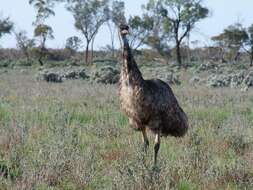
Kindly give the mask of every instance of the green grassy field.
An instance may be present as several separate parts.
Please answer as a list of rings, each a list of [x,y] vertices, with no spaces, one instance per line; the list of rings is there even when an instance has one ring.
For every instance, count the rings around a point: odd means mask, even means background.
[[[159,155],[158,167],[153,170],[153,136],[150,134],[151,144],[147,156],[142,153],[141,134],[131,130],[128,126],[128,121],[124,114],[120,112],[117,91],[117,85],[106,85],[94,84],[80,80],[67,81],[61,84],[54,84],[36,81],[32,71],[19,72],[15,70],[0,74],[0,190],[81,190],[110,189],[121,190],[126,189],[137,190],[142,189],[191,190],[206,189],[211,190],[224,189],[228,190],[243,189],[253,189],[253,89],[243,93],[238,89],[212,89],[202,86],[197,87],[187,84],[172,87],[181,105],[188,115],[191,128],[185,138],[179,139],[173,137],[163,138]]]

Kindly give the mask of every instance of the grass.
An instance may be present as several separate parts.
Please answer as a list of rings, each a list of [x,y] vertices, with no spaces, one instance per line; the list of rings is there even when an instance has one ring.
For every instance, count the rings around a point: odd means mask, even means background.
[[[36,81],[33,71],[23,71],[13,70],[0,74],[0,190],[33,189],[37,190],[124,189],[170,189],[174,190],[223,189],[230,190],[253,189],[253,112],[252,90],[243,93],[235,89],[210,89],[201,86],[193,87],[186,83],[177,87],[172,87],[181,105],[187,113],[191,127],[185,138],[179,139],[171,137],[163,138],[159,155],[159,162],[157,168],[153,168],[153,139],[151,134],[151,145],[146,156],[142,153],[141,135],[128,127],[128,119],[120,112],[116,85],[107,85],[91,84],[81,80],[67,81],[61,84],[53,84]]]

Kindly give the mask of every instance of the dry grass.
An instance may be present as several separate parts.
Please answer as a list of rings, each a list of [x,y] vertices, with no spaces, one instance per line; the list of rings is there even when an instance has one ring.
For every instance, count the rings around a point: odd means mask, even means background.
[[[189,117],[191,128],[185,138],[181,139],[172,138],[163,139],[159,156],[159,165],[156,169],[152,167],[152,143],[147,155],[143,155],[141,148],[141,134],[135,132],[128,128],[127,118],[119,111],[117,92],[117,86],[106,86],[95,84],[90,84],[83,81],[68,81],[62,84],[51,84],[43,82],[37,82],[32,71],[21,72],[15,70],[0,75],[0,190],[26,190],[33,189],[40,190],[121,189],[176,189],[180,190],[197,189],[225,189],[229,190],[240,189],[253,189],[253,90],[243,93],[238,90],[226,89],[209,89],[205,87],[196,87],[186,84],[173,88],[182,106],[186,111]]]

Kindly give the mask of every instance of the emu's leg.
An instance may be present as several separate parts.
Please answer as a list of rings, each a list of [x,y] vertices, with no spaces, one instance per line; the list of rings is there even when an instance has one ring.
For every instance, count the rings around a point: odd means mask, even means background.
[[[147,135],[147,134],[145,126],[142,130],[142,134],[144,146],[144,150],[146,154],[147,152],[147,150],[149,145],[149,141]]]
[[[157,162],[157,157],[160,146],[160,132],[159,132],[155,135],[155,139],[154,152],[154,166],[156,166]]]

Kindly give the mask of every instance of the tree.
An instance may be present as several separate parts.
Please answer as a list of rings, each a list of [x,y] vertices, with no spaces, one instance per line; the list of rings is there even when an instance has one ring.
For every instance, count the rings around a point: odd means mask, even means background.
[[[17,46],[22,52],[25,56],[28,62],[30,61],[30,53],[31,47],[32,49],[35,45],[35,43],[34,39],[30,39],[27,37],[27,33],[25,31],[21,31],[17,33],[15,33],[17,44]]]
[[[68,6],[68,10],[72,13],[75,20],[75,25],[76,29],[80,31],[84,36],[86,40],[85,62],[89,64],[89,47],[91,42],[94,41],[96,35],[101,26],[109,19],[109,13],[108,0],[70,0],[70,5]]]
[[[107,24],[108,27],[110,32],[111,40],[111,47],[108,49],[111,49],[112,53],[112,57],[114,57],[115,47],[115,35],[117,31],[120,24],[125,23],[126,23],[125,12],[125,3],[122,1],[113,0],[111,5],[110,12],[109,17],[110,15],[110,19],[108,19]]]
[[[159,38],[159,35],[151,35],[153,36],[149,36],[145,42],[148,45],[157,51],[161,57],[165,58],[167,65],[169,60],[169,59],[171,56],[171,49],[169,45],[168,44],[168,39],[164,36],[160,36]]]
[[[228,53],[232,56],[234,61],[237,61],[239,56],[240,52],[241,49],[248,40],[248,35],[246,29],[242,27],[242,25],[238,23],[234,23],[236,24],[231,25],[226,28],[225,28],[223,32],[217,36],[212,37],[212,40],[216,42],[223,50],[228,51]]]
[[[48,17],[56,15],[55,14],[55,12],[53,10],[54,5],[54,1],[50,0],[29,0],[29,4],[33,5],[37,12],[35,24],[36,26],[36,23],[43,23]]]
[[[40,65],[44,65],[42,59],[45,58],[48,52],[48,51],[46,47],[46,40],[49,39],[54,39],[53,32],[52,28],[49,26],[44,24],[41,24],[37,25],[34,31],[34,36],[38,38],[40,42],[39,50],[38,55],[39,53],[39,61]]]
[[[210,39],[215,42],[216,46],[219,48],[218,59],[221,60],[222,63],[226,62],[225,57],[224,59],[224,55],[226,50],[226,45],[224,40],[224,36],[223,34],[219,34],[221,35],[214,36]]]
[[[49,25],[45,24],[45,21],[48,17],[56,15],[55,14],[53,10],[54,5],[54,1],[52,0],[29,0],[29,4],[31,4],[33,5],[37,12],[36,19],[34,23],[32,24],[35,26],[34,33],[35,38],[38,38],[39,42],[38,56],[39,57],[38,60],[40,64],[40,65],[44,65],[42,59],[46,57],[46,55],[48,52],[46,46],[46,41],[49,39],[54,39],[53,32],[53,30]]]
[[[131,35],[129,37],[129,44],[133,50],[137,50],[138,48],[144,44],[151,31],[153,28],[153,19],[150,17],[146,15],[145,15],[142,17],[138,16],[130,17],[128,21],[128,25],[130,26],[130,31]]]
[[[75,54],[81,46],[81,44],[82,42],[80,38],[76,36],[71,36],[73,37],[69,37],[66,41],[66,43],[65,48],[71,52],[71,55]]]
[[[152,21],[152,29],[149,33],[144,43],[157,51],[161,56],[165,58],[167,63],[170,56],[170,49],[171,49],[169,45],[171,41],[172,36],[170,31],[169,30],[169,25],[166,19],[165,20],[161,14],[161,2],[150,1],[147,5],[143,6],[144,10],[146,10],[145,14],[144,15],[145,17],[149,17],[149,20]]]
[[[208,16],[209,10],[206,8],[202,6],[202,1],[200,0],[156,0],[158,1],[153,0],[149,0],[149,1],[146,7],[147,10],[151,9],[151,10],[155,8],[158,9],[164,20],[164,23],[168,23],[165,26],[167,32],[171,33],[175,43],[176,47],[177,62],[180,67],[182,65],[181,50],[180,50],[182,42],[190,33],[195,26],[196,23],[205,18]]]
[[[247,32],[248,38],[246,42],[243,47],[247,54],[249,55],[250,59],[250,67],[252,67],[253,65],[253,23],[252,25],[248,27]]]
[[[0,38],[5,34],[9,34],[13,28],[13,24],[10,20],[9,18],[3,18],[1,19],[0,17]]]

